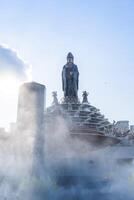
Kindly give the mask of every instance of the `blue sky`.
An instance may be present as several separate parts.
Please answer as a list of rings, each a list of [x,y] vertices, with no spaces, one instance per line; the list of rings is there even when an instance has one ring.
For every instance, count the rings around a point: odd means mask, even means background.
[[[0,44],[6,44],[9,48],[14,49],[18,52],[22,59],[32,65],[33,80],[45,84],[47,88],[47,106],[52,102],[51,92],[57,90],[59,99],[63,96],[61,84],[61,70],[66,61],[66,54],[70,51],[74,54],[75,62],[78,66],[80,75],[79,97],[84,89],[89,92],[89,102],[102,110],[100,111],[105,114],[110,120],[130,120],[131,124],[134,124],[134,54],[134,0],[79,0],[24,0],[0,0]],[[10,105],[8,102],[4,104],[5,112],[5,117],[0,116],[0,127],[16,119],[16,110],[17,100],[10,93],[9,101],[11,97]],[[11,112],[7,119],[6,113]],[[6,96],[1,98],[8,98]]]

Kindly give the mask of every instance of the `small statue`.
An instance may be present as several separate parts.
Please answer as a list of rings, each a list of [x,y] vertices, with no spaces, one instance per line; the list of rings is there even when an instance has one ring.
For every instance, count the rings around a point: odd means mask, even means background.
[[[53,103],[51,104],[55,105],[58,105],[59,104],[58,101],[57,95],[57,91],[53,91],[52,93],[53,99]]]
[[[87,98],[89,94],[90,93],[88,93],[85,91],[83,91],[82,97],[83,95],[83,99],[82,103],[89,103],[88,100],[88,98]]]

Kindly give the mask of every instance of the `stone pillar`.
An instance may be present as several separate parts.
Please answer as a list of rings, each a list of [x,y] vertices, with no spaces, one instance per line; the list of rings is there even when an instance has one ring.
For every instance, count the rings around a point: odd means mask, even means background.
[[[34,183],[33,187],[33,191],[29,193],[31,193],[31,194],[35,191],[36,185],[40,185],[40,181],[41,182],[44,175],[45,170],[44,168],[44,164],[45,154],[44,156],[45,146],[44,148],[45,143],[44,139],[45,139],[44,117],[45,95],[45,86],[35,82],[27,82],[29,83],[24,83],[20,88],[18,102],[17,123],[17,136],[19,139],[20,155],[22,163],[24,162],[24,167],[29,177],[29,185]],[[33,199],[33,197],[32,197],[28,199]],[[27,166],[29,167],[25,167],[25,165]]]
[[[29,83],[24,83],[20,88],[18,103],[17,123],[17,125],[18,129],[24,132],[25,131],[29,131],[29,130],[34,132],[39,131],[42,127],[43,122],[44,118],[44,106],[45,86],[35,82],[27,82]]]

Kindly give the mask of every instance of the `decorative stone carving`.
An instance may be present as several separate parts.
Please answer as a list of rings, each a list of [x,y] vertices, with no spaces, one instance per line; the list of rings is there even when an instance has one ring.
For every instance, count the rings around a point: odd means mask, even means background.
[[[87,98],[89,94],[90,93],[88,93],[85,91],[83,91],[82,97],[83,95],[83,99],[82,103],[89,103],[88,100],[88,98]]]
[[[57,91],[53,91],[52,93],[53,99],[53,103],[51,104],[55,105],[58,105],[59,104],[58,101],[57,95]]]

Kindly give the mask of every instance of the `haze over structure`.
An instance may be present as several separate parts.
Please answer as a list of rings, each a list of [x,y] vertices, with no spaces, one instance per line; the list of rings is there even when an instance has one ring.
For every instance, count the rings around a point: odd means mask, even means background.
[[[133,54],[134,50],[134,42],[133,38],[134,32],[134,0],[94,0],[96,1],[86,0],[82,1],[78,0],[74,0],[62,1],[58,0],[20,1],[16,0],[10,1],[4,1],[0,0],[0,23],[1,27],[0,36],[0,44],[6,44],[8,48],[12,51],[16,50],[21,55],[21,59],[29,62],[32,66],[33,80],[46,85],[47,91],[47,105],[51,105],[51,92],[57,90],[59,99],[63,97],[61,81],[61,74],[62,68],[65,63],[65,55],[70,51],[73,53],[75,58],[74,63],[78,65],[80,74],[80,81],[79,98],[82,92],[85,88],[89,93],[89,101],[96,106],[111,120],[129,120],[133,125],[134,121],[133,115],[134,89],[134,58]],[[0,122],[0,126],[6,126],[8,123],[16,120],[17,94],[12,93],[9,88],[4,93],[2,89],[6,90],[5,85],[0,84],[0,88],[2,92],[0,92],[0,107],[1,113]],[[17,72],[17,79],[21,80],[24,74],[23,67],[20,71],[20,62],[15,65],[9,62],[9,56],[6,54],[3,55],[1,50],[2,46],[0,46],[0,60],[7,60],[9,71]],[[3,69],[2,63],[0,66],[0,74]],[[8,76],[5,80],[9,81]]]

